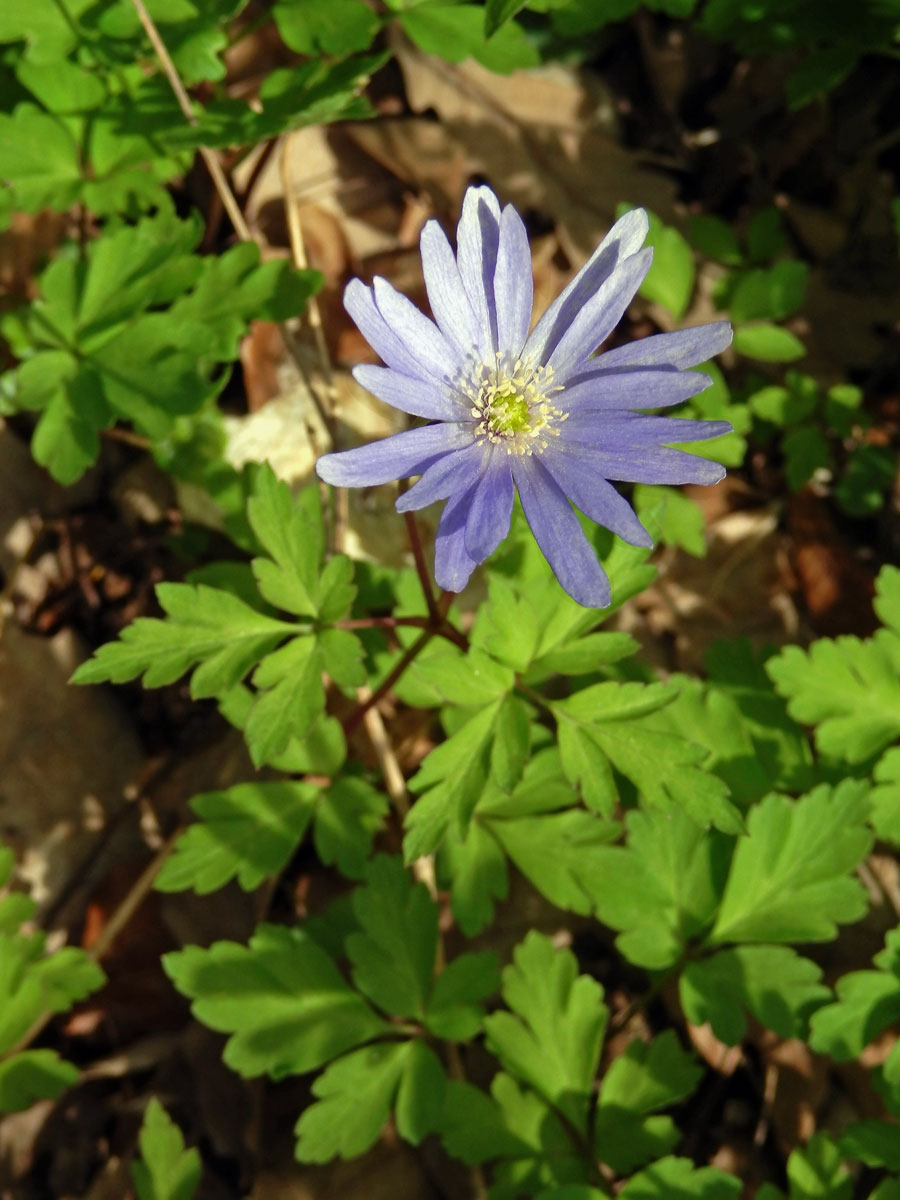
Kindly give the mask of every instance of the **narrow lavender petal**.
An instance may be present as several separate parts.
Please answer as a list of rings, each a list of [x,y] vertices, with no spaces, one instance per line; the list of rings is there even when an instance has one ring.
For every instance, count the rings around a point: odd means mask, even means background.
[[[420,240],[420,246],[426,290],[435,320],[446,338],[455,345],[463,357],[477,354],[480,346],[480,326],[462,281],[455,255],[443,231],[434,219],[424,225]]]
[[[683,371],[667,367],[648,369],[626,368],[620,370],[579,372],[558,396],[554,402],[566,412],[596,412],[612,410],[645,409],[668,407],[679,404],[705,390],[714,381],[707,375],[694,371]],[[596,361],[606,361],[604,355]]]
[[[497,316],[494,295],[494,280],[499,248],[500,224],[500,205],[494,193],[488,187],[470,187],[465,194],[457,235],[459,273],[479,325],[479,352],[482,358],[490,358],[499,347],[497,339]]]
[[[705,421],[663,417],[622,412],[599,413],[573,413],[560,427],[560,443],[564,445],[573,444],[592,445],[601,450],[634,450],[714,438],[732,432],[732,426],[727,421]]]
[[[652,539],[625,498],[606,480],[599,475],[590,452],[570,453],[552,447],[545,449],[541,456],[541,461],[563,491],[586,516],[616,534],[631,545],[649,547],[653,545]]]
[[[355,278],[347,286],[344,293],[344,307],[368,342],[388,366],[406,375],[419,376],[423,373],[421,365],[405,344],[387,325],[375,302],[373,290]]]
[[[539,320],[526,343],[523,356],[541,363],[546,362],[580,311],[623,261],[637,252],[645,240],[649,226],[646,214],[642,209],[633,209],[618,220],[587,262]]]
[[[610,602],[611,594],[608,580],[582,530],[577,518],[564,494],[536,456],[517,456],[511,463],[513,475],[529,525],[541,550],[563,588],[578,603],[586,607],[606,607]]]
[[[430,320],[404,295],[398,292],[384,279],[376,277],[373,282],[375,303],[386,324],[407,349],[412,357],[419,365],[418,375],[423,370],[439,381],[449,382],[458,378],[462,362],[461,354],[443,335],[434,323]]]
[[[444,499],[457,492],[469,489],[483,471],[485,459],[484,448],[479,444],[474,443],[443,457],[430,466],[415,485],[397,499],[396,508],[398,512],[418,510],[438,500]]]
[[[493,449],[484,471],[473,492],[466,523],[465,539],[467,552],[476,562],[482,562],[489,557],[506,536],[509,530],[514,497],[514,491],[508,456],[501,450]]]
[[[606,479],[653,484],[680,484],[691,483],[708,485],[718,483],[725,475],[725,469],[719,464],[685,452],[665,447],[653,449],[644,448],[636,451],[595,451],[593,459],[598,474]]]
[[[469,489],[449,499],[443,511],[436,535],[434,572],[436,581],[443,590],[458,593],[464,589],[473,570],[478,565],[466,550],[465,535],[467,517],[473,489]]]
[[[707,361],[723,351],[730,345],[733,337],[733,331],[728,321],[721,321],[672,332],[662,333],[634,341],[606,352],[597,361],[597,366],[606,369],[611,367],[662,366],[689,368]]]
[[[582,307],[546,361],[553,369],[559,382],[565,382],[568,376],[581,366],[592,352],[615,328],[648,272],[652,261],[652,249],[648,248],[630,256],[619,264],[614,272]]]
[[[316,472],[326,482],[336,486],[355,487],[372,486],[422,473],[430,466],[448,453],[461,448],[472,441],[471,432],[456,424],[445,423],[405,431],[355,449],[323,455],[316,463]]]
[[[352,370],[353,378],[364,388],[390,406],[411,415],[438,420],[464,420],[469,418],[469,408],[454,391],[427,378],[409,376],[389,368],[363,363]]]
[[[519,215],[509,204],[503,211],[500,219],[499,246],[494,282],[494,291],[497,319],[497,347],[517,358],[528,336],[533,304],[533,282],[531,253],[526,229]]]

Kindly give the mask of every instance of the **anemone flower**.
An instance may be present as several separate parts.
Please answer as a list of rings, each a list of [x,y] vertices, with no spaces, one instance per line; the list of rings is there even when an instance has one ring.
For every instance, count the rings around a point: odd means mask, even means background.
[[[355,449],[321,456],[316,467],[320,478],[336,486],[365,487],[418,475],[420,479],[397,499],[397,511],[416,510],[445,499],[435,543],[435,579],[444,590],[461,591],[474,568],[495,550],[508,533],[515,489],[536,541],[564,589],[581,605],[600,608],[610,602],[610,585],[571,505],[633,545],[651,546],[651,538],[612,480],[655,484],[716,483],[725,475],[722,466],[670,446],[729,433],[728,423],[648,415],[640,411],[678,405],[711,385],[711,377],[689,369],[727,348],[733,333],[725,321],[644,338],[591,357],[613,330],[650,269],[652,249],[641,249],[649,228],[645,211],[636,208],[618,220],[592,256],[531,329],[533,286],[530,249],[524,224],[512,205],[502,209],[492,190],[483,186],[467,190],[457,233],[456,255],[436,221],[428,221],[421,234],[422,265],[433,322],[381,277],[370,287],[355,279],[345,289],[345,308],[386,365],[360,365],[352,372],[359,383],[385,403],[429,423]]]

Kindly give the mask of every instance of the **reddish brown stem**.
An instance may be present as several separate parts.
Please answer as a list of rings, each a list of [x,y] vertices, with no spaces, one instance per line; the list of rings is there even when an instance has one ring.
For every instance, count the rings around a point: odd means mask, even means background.
[[[363,703],[358,704],[342,722],[344,733],[349,734],[362,720],[366,712],[383,698],[387,694],[407,668],[431,639],[435,631],[431,628],[426,628],[420,636],[405,652],[382,682]]]
[[[443,622],[443,617],[438,608],[425,558],[418,527],[413,512],[404,512],[411,547],[417,571],[423,591],[429,615],[434,626],[438,626]]]

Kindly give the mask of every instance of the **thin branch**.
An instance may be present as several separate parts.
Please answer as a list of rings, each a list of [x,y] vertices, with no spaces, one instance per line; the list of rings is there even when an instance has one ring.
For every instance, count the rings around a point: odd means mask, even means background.
[[[420,636],[405,652],[379,686],[366,698],[355,707],[342,722],[345,734],[352,732],[364,718],[367,711],[379,702],[389,691],[434,635],[434,629],[426,628]]]
[[[443,622],[443,617],[438,608],[426,562],[418,526],[413,513],[408,511],[404,512],[410,544],[429,615],[433,624],[438,625]]]
[[[198,122],[189,97],[171,57],[153,21],[142,0],[132,0],[133,6],[158,58],[183,114],[190,125],[196,127]],[[205,163],[225,209],[239,237],[244,241],[254,241],[253,236],[233,193],[218,158],[213,151],[203,145],[198,150]]]

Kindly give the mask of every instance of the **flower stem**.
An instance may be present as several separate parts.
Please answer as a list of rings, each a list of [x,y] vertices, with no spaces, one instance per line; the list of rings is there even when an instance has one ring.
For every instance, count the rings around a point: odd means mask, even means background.
[[[443,623],[443,616],[439,611],[425,560],[420,534],[413,512],[404,512],[411,547],[417,571],[423,591],[428,612],[432,622],[436,626]]]

